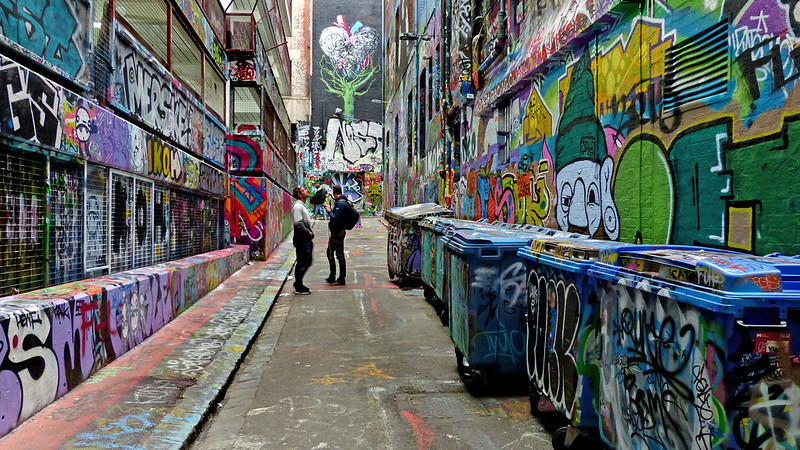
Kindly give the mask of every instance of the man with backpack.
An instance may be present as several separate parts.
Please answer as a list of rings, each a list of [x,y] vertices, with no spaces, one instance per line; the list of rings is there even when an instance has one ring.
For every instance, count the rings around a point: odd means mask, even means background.
[[[316,220],[319,214],[324,220],[328,220],[327,215],[324,205],[327,199],[327,188],[325,184],[322,184],[317,187],[316,193],[309,199],[309,202],[314,208],[312,219]]]
[[[330,274],[326,281],[333,285],[345,285],[346,271],[346,265],[344,251],[344,240],[346,235],[346,231],[352,229],[358,221],[360,216],[348,199],[343,194],[342,186],[337,184],[332,187],[332,191],[334,198],[333,208],[326,204],[325,208],[329,215],[329,227],[330,233],[327,251],[327,256],[330,268]],[[336,276],[336,263],[335,258],[339,262],[339,277]]]

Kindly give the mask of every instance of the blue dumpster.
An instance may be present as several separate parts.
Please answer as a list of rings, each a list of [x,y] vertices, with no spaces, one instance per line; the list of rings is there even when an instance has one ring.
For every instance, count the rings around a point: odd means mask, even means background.
[[[534,238],[544,234],[518,229],[479,229],[475,230],[453,230],[452,237],[445,243],[449,257],[449,274],[448,291],[450,335],[455,347],[460,373],[467,375],[467,381],[478,381],[485,386],[492,375],[524,376],[526,372],[525,347],[526,270],[524,261],[517,255],[517,250]],[[570,234],[544,228],[548,232]],[[574,237],[586,237],[575,233]]]
[[[527,329],[526,361],[532,412],[536,407],[540,395],[545,396],[572,426],[596,430],[598,421],[595,406],[595,395],[588,367],[596,360],[596,331],[599,320],[597,299],[594,293],[594,279],[588,277],[587,272],[597,259],[599,252],[605,248],[626,245],[611,241],[555,238],[546,236],[532,240],[528,246],[519,249],[518,254],[526,263],[527,295],[526,321]]]
[[[600,306],[597,375],[599,428],[602,439],[609,446],[619,448],[797,448],[800,435],[800,371],[800,265],[800,260],[779,257],[772,258],[706,249],[679,249],[664,247],[637,249],[621,247],[600,252],[598,263],[587,271],[596,280]]]
[[[421,275],[422,261],[422,252],[420,234],[419,221],[429,216],[452,217],[452,211],[437,204],[431,203],[425,203],[402,207],[392,208],[383,215],[387,222],[388,228],[387,259],[389,276],[393,279],[396,277],[420,279]]]
[[[420,221],[423,259],[421,279],[425,289],[425,298],[431,302],[444,325],[447,325],[446,304],[442,301],[444,292],[443,283],[446,272],[444,243],[449,237],[451,230],[460,229],[475,229],[494,228],[494,226],[486,223],[460,219],[435,217],[430,217]]]

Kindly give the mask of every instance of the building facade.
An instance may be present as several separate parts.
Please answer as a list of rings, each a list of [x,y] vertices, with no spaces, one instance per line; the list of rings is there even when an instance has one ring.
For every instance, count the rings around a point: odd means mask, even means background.
[[[341,184],[346,196],[365,214],[380,214],[382,210],[381,176],[383,156],[382,102],[382,43],[381,21],[382,6],[379,1],[358,2],[342,1],[333,2],[321,0],[313,3],[311,77],[310,89],[312,109],[310,123],[303,129],[306,181],[313,191],[320,184]]]
[[[798,68],[792,55],[796,30],[791,7],[771,2],[677,2],[632,4],[627,2],[560,2],[455,0],[435,2],[388,2],[385,13],[387,126],[386,197],[390,206],[432,201],[451,206],[459,217],[548,226],[626,242],[693,244],[765,254],[800,252],[800,244],[792,230],[798,218],[792,173],[796,170],[798,141],[792,129],[798,105],[793,88]],[[423,36],[412,40],[401,40],[403,32]]]

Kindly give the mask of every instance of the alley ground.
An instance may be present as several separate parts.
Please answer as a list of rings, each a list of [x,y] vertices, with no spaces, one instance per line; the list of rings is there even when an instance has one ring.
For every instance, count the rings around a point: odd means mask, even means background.
[[[313,294],[306,296],[293,295],[291,272],[295,254],[289,238],[264,262],[252,262],[154,335],[0,439],[0,448],[187,448],[205,449],[338,448],[371,449],[550,448],[552,425],[530,415],[525,392],[502,390],[479,395],[468,392],[457,374],[453,346],[446,331],[419,288],[402,288],[388,279],[386,260],[387,229],[381,219],[365,219],[362,227],[349,232],[346,242],[348,269],[347,286],[332,287],[323,281],[329,271],[324,252],[327,244],[327,222],[317,222],[313,265],[305,279]]]
[[[358,449],[550,448],[550,436],[530,414],[526,395],[476,396],[467,392],[457,373],[454,351],[447,331],[422,295],[422,289],[402,289],[388,279],[386,261],[386,229],[378,219],[364,220],[364,226],[349,232],[346,242],[348,269],[347,285],[332,287],[323,282],[329,271],[325,253],[327,234],[324,222],[317,222],[313,265],[304,280],[314,293],[308,296],[295,296],[289,289],[282,293],[263,331],[222,402],[222,406],[193,446],[197,449],[248,448],[337,448]]]

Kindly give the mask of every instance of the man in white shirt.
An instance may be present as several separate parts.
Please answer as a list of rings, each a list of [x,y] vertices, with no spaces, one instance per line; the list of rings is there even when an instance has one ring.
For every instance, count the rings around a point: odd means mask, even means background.
[[[312,291],[303,284],[303,277],[312,264],[313,240],[314,236],[310,216],[305,204],[306,200],[310,194],[307,188],[298,186],[293,189],[293,196],[295,200],[292,207],[292,216],[294,227],[293,243],[296,250],[295,280],[294,283],[295,293],[299,295],[308,295]]]

